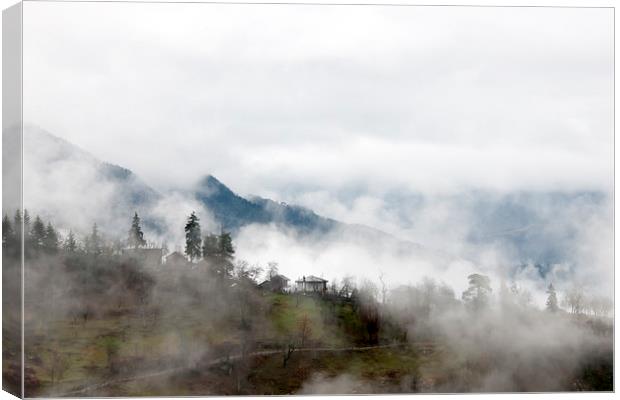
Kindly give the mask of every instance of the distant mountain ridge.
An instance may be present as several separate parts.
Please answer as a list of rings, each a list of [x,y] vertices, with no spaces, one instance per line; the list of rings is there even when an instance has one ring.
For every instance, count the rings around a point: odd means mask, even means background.
[[[136,174],[125,168],[99,160],[91,154],[69,142],[35,126],[25,125],[23,143],[24,149],[24,205],[35,212],[76,229],[86,230],[94,221],[104,230],[112,228],[129,217],[133,210],[152,207],[162,197],[159,193],[141,180]],[[155,231],[158,227],[156,221],[145,221],[145,226]],[[57,221],[63,218],[68,221]]]
[[[64,207],[72,207],[78,215],[102,202],[105,213],[93,218],[101,228],[111,230],[126,222],[135,211],[140,210],[145,228],[160,233],[164,231],[164,221],[152,208],[165,196],[149,186],[129,169],[102,161],[71,143],[37,127],[29,126],[25,129],[24,147],[33,162],[28,163],[32,178],[41,186],[47,186],[44,191],[51,194],[60,185],[66,184],[63,190],[68,192],[75,191],[72,195],[63,197],[61,202],[54,203],[54,198],[43,193],[38,211],[56,220]],[[243,198],[212,175],[206,175],[189,191],[183,191],[184,195],[192,198],[204,206],[213,216],[222,229],[237,233],[244,227],[254,224],[274,225],[301,236],[308,235],[324,238],[347,238],[352,242],[367,245],[371,242],[384,241],[403,251],[421,251],[422,245],[400,240],[384,232],[367,226],[346,224],[317,214],[311,210],[300,206],[290,205],[259,197]],[[72,171],[86,171],[72,180]],[[60,176],[54,170],[67,171],[67,176]],[[73,205],[65,203],[68,198],[77,202]]]
[[[254,223],[265,224],[274,223],[278,225],[295,228],[298,232],[306,234],[313,233],[326,233],[341,224],[334,220],[320,216],[307,208],[279,203],[269,199],[254,197],[247,199],[236,194],[225,185],[212,175],[206,175],[198,184],[195,191],[195,197],[211,211],[224,229],[235,232],[244,226]]]
[[[24,133],[24,176],[27,183],[24,189],[25,206],[57,223],[87,232],[95,221],[103,231],[119,233],[119,227],[126,226],[134,211],[140,211],[145,229],[158,233],[175,231],[182,235],[182,215],[174,215],[166,220],[166,213],[171,209],[160,208],[160,203],[171,193],[161,193],[149,186],[129,169],[101,161],[82,149],[37,127],[26,126]],[[582,237],[578,236],[581,222],[596,216],[606,199],[605,195],[597,192],[532,192],[501,194],[472,192],[457,195],[450,200],[464,211],[470,228],[465,239],[473,252],[459,251],[459,258],[476,259],[476,245],[492,246],[509,257],[516,266],[528,263],[545,266],[575,259]],[[191,200],[192,205],[198,203],[211,213],[219,227],[237,234],[245,227],[252,225],[274,225],[289,234],[327,241],[337,240],[369,248],[388,247],[390,254],[407,255],[413,254],[446,262],[457,257],[430,250],[419,244],[397,238],[380,230],[362,225],[348,224],[319,215],[310,209],[259,197],[244,197],[237,194],[213,175],[204,175],[191,189],[178,192],[179,200]],[[394,196],[390,205],[415,205],[423,209],[427,200],[419,196]],[[415,213],[409,212],[402,215],[403,224],[416,224]],[[549,268],[539,268],[543,275]],[[176,202],[169,205],[174,209]]]

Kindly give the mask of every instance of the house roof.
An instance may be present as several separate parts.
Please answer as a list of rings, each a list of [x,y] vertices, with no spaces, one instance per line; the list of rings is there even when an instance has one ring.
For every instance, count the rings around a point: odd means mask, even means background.
[[[279,275],[275,275],[270,279],[265,280],[258,285],[260,288],[260,286],[264,286],[270,284],[275,280],[279,280],[288,282],[290,279],[283,275],[277,274]]]
[[[313,283],[324,283],[328,282],[327,280],[314,276],[310,275],[305,277],[305,282],[308,283],[308,282]],[[302,279],[296,281],[296,283],[300,283],[304,282],[304,281],[303,277]]]

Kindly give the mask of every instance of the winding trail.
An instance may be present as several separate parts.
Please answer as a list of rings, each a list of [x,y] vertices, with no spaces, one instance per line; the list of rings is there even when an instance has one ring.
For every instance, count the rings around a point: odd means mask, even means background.
[[[57,394],[52,394],[53,397],[76,397],[81,394],[111,386],[128,382],[168,375],[186,370],[204,367],[211,367],[226,362],[238,360],[242,358],[242,354],[236,354],[228,357],[220,357],[200,363],[199,365],[187,365],[179,366],[128,377],[115,379],[82,387],[68,392]],[[408,344],[402,343],[397,343],[395,344],[374,346],[356,347],[330,348],[326,347],[306,348],[295,349],[293,353],[314,352],[336,352],[365,351],[379,349],[400,347]],[[246,354],[246,357],[267,356],[271,355],[282,354],[283,350],[269,350],[257,351]],[[415,342],[410,345],[415,346]]]

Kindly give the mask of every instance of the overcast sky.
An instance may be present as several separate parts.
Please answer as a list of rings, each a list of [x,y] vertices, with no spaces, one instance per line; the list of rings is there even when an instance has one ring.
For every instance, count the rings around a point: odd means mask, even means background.
[[[610,190],[612,181],[613,97],[612,9],[327,6],[65,3],[26,2],[24,20],[24,118],[106,160],[130,168],[157,189],[186,185],[211,172],[241,194],[256,194],[283,200],[315,198],[307,194],[341,191],[353,187],[378,196],[394,188],[429,193],[459,191],[468,188],[499,190]]]

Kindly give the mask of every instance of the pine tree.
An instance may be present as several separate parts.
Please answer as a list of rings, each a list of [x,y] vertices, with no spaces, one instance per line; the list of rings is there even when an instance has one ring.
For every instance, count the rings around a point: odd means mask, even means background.
[[[233,275],[234,266],[233,261],[235,251],[233,245],[231,236],[229,233],[222,231],[223,232],[219,235],[210,234],[205,237],[203,247],[203,256],[210,264],[213,270],[220,278],[229,277]]]
[[[50,254],[54,254],[58,252],[59,243],[59,239],[58,235],[56,231],[53,227],[49,221],[45,230],[45,236],[43,240],[43,247],[46,252]]]
[[[202,250],[201,247],[202,240],[199,219],[193,211],[188,219],[184,229],[186,237],[186,244],[185,251],[186,255],[190,258],[190,261],[200,258]]]
[[[220,251],[222,255],[225,259],[232,260],[235,252],[233,245],[232,240],[230,233],[226,232],[221,232],[219,239]]]
[[[66,239],[63,245],[63,250],[66,252],[71,253],[75,253],[77,250],[77,243],[74,235],[72,231],[70,230]]]
[[[554,287],[552,283],[551,283],[548,288],[546,292],[548,295],[546,303],[546,309],[551,312],[557,312],[559,309],[557,295]]]
[[[146,241],[143,234],[140,223],[140,219],[137,212],[135,212],[129,232],[128,243],[130,247],[137,248],[142,247],[146,245]]]
[[[27,209],[25,209],[23,214],[23,218],[20,219],[20,224],[24,223],[23,224],[23,235],[25,250],[26,252],[29,251],[32,246],[30,234],[30,229],[31,221],[30,216]]]
[[[21,213],[19,209],[17,209],[14,215],[13,221],[15,226],[20,226],[22,222],[22,218]]]
[[[219,237],[219,241],[220,253],[219,271],[223,277],[231,277],[233,273],[234,265],[233,263],[235,250],[234,249],[230,233],[222,231]]]
[[[23,219],[25,230],[27,232],[30,225],[31,219],[27,209],[24,210]]]
[[[86,240],[86,249],[87,253],[91,254],[96,256],[102,254],[102,241],[98,231],[97,224],[94,222],[91,234]]]
[[[13,221],[14,239],[13,245],[14,255],[21,254],[21,247],[23,236],[22,231],[23,233],[23,220],[22,215],[19,209],[17,209],[14,215]]]
[[[43,249],[46,232],[46,229],[44,224],[40,217],[37,215],[34,221],[30,232],[31,244],[36,250]]]
[[[6,247],[11,245],[13,241],[14,233],[8,215],[5,214],[2,221],[2,244],[3,248],[7,248]]]

